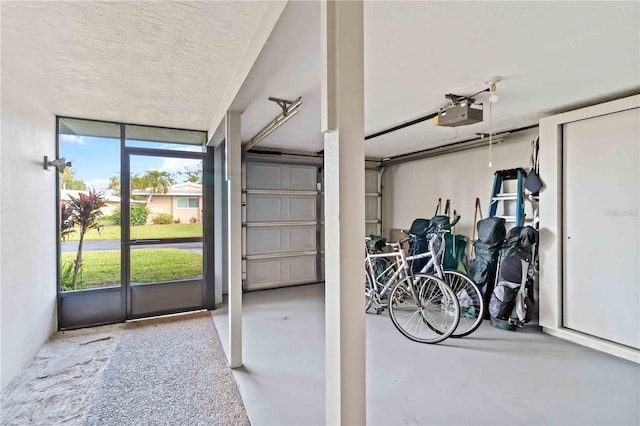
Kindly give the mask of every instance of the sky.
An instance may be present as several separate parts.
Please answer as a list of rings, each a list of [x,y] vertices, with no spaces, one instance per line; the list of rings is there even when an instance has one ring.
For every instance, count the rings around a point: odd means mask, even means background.
[[[75,178],[84,181],[88,188],[94,188],[99,191],[111,192],[106,190],[110,176],[120,176],[120,139],[104,138],[60,134],[60,156],[72,162],[72,168]],[[158,170],[173,173],[184,170],[185,167],[201,167],[201,160],[195,160],[174,158],[158,157],[131,156],[131,173],[143,174],[148,170]],[[127,146],[139,146],[150,147],[150,142],[127,141]],[[182,151],[186,150],[201,152],[201,148],[197,146],[179,145]],[[177,145],[159,143],[154,143],[159,148],[171,148]]]

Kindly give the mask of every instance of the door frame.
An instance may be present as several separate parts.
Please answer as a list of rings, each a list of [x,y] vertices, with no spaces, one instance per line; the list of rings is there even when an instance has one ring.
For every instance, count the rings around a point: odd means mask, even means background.
[[[62,292],[60,286],[60,268],[61,248],[59,223],[60,219],[60,205],[59,176],[55,183],[56,199],[56,208],[57,277],[56,281],[58,330],[66,330],[125,322],[128,318],[128,307],[130,303],[128,288],[123,278],[125,273],[128,280],[129,265],[124,263],[124,229],[122,229],[120,242],[121,250],[121,286]],[[193,153],[203,160],[203,238],[203,305],[200,309],[214,309],[215,274],[214,253],[214,188],[213,184],[214,172],[214,149],[206,145],[206,151],[201,153],[131,147],[126,147],[125,127],[129,125],[172,130],[196,131],[206,133],[206,131],[158,126],[150,126],[131,123],[63,116],[56,116],[56,153],[59,157],[60,142],[59,125],[61,119],[69,119],[118,125],[120,129],[120,163],[121,185],[124,190],[124,176],[129,182],[128,155],[137,153],[145,156],[150,149],[155,156],[163,156],[183,158],[193,158]],[[128,223],[130,215],[128,207],[121,204],[121,223]],[[153,316],[176,313],[191,309],[173,310],[152,314]],[[126,230],[129,239],[129,226]],[[125,203],[129,204],[128,197]]]
[[[208,275],[213,275],[213,268],[207,267],[207,263],[213,265],[212,256],[206,256],[205,251],[208,238],[205,229],[205,222],[210,222],[204,207],[213,204],[209,196],[205,196],[205,169],[210,155],[206,152],[179,151],[151,148],[126,147],[122,148],[121,177],[121,234],[121,289],[124,302],[124,315],[127,320],[170,314],[194,310],[193,307],[165,309],[142,314],[134,312],[132,300],[132,286],[130,281],[131,265],[131,245],[148,245],[195,242],[203,241],[203,253],[202,305],[196,309],[209,309],[213,307],[212,301],[214,292],[213,281]],[[203,175],[203,201],[202,205],[203,217],[203,237],[183,238],[167,238],[152,242],[134,243],[130,235],[130,219],[131,189],[130,185],[131,171],[131,156],[193,159],[202,161]],[[173,282],[167,282],[162,285],[169,285]],[[179,285],[187,283],[174,282]]]
[[[539,294],[540,324],[546,333],[616,356],[635,362],[640,364],[640,351],[564,327],[562,318],[563,306],[564,257],[563,242],[565,238],[563,225],[564,215],[563,206],[564,202],[563,161],[563,125],[568,123],[636,108],[640,108],[640,94],[540,119],[540,175],[544,178],[545,188],[540,193],[540,221],[541,225],[540,236],[540,289]]]

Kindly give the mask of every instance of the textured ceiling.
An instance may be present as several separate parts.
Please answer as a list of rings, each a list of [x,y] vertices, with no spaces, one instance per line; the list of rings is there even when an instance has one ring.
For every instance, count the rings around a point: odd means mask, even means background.
[[[60,115],[172,127],[206,130],[235,73],[268,3],[259,1],[174,2],[170,1],[110,2],[57,1],[49,2],[21,2],[1,1],[1,36],[2,72],[10,75],[51,112]]]
[[[498,85],[499,101],[493,106],[493,131],[507,130],[537,123],[542,116],[640,90],[640,2],[384,2],[365,2],[365,133],[370,134],[435,111],[444,103],[446,93],[469,95],[486,88],[485,81],[495,74],[504,78]],[[286,8],[234,103],[238,110],[243,111],[243,138],[248,139],[279,112],[279,108],[266,100],[268,96],[289,98],[304,97],[299,113],[257,146],[318,151],[324,147],[320,131],[319,36],[319,7],[317,3],[290,2]],[[366,151],[369,156],[387,157],[463,140],[489,130],[488,110],[483,123],[455,128],[437,127],[430,121],[366,142]],[[488,95],[482,94],[477,99],[484,102]]]

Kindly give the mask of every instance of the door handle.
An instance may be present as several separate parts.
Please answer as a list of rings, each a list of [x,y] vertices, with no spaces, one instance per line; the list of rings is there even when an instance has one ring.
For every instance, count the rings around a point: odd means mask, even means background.
[[[140,243],[153,243],[160,242],[160,240],[158,239],[144,239],[142,240],[132,240],[129,242],[133,244]]]

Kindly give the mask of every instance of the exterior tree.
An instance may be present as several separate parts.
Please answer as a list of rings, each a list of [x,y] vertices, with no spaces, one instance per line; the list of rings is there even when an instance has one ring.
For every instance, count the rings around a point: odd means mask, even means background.
[[[165,171],[155,170],[148,170],[142,178],[142,183],[144,186],[144,190],[149,193],[146,203],[147,207],[151,201],[153,194],[165,194],[169,191],[170,187],[175,181],[175,180],[171,174]],[[132,177],[132,187],[134,187],[134,177]]]
[[[106,204],[105,199],[102,193],[98,193],[93,189],[87,193],[80,193],[78,197],[70,196],[71,201],[68,206],[72,213],[70,215],[73,221],[79,228],[79,241],[78,250],[75,262],[71,287],[75,290],[77,287],[77,279],[79,270],[82,264],[82,253],[84,238],[87,231],[91,229],[96,229],[99,233],[102,226],[99,223],[103,215],[100,209]]]
[[[60,182],[62,189],[77,190],[86,190],[86,185],[84,181],[75,178],[72,168],[66,167],[63,172],[60,176]]]
[[[193,168],[185,167],[183,171],[177,172],[185,182],[189,182],[202,184],[202,169],[198,167]]]
[[[111,190],[115,196],[120,196],[121,192],[121,181],[119,176],[113,176],[109,178],[109,183],[107,187],[107,189]]]

